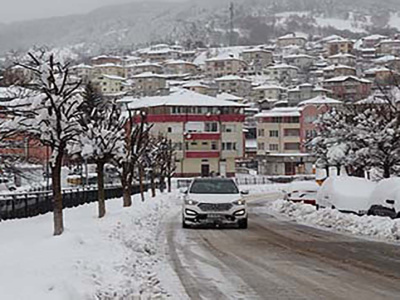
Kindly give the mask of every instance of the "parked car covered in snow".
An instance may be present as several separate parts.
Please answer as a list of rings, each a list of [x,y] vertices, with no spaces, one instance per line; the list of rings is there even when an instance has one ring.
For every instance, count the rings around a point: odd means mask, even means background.
[[[186,228],[198,225],[223,225],[232,224],[244,229],[247,228],[247,205],[243,195],[249,192],[240,192],[234,180],[226,178],[197,178],[192,181],[189,187],[184,193],[184,201],[182,209],[182,227]]]
[[[326,180],[325,180],[317,194],[317,208],[332,208],[344,212],[349,212],[359,214],[366,214],[370,207],[370,197],[377,184],[364,178],[345,176],[340,176],[336,177],[330,177]]]
[[[290,201],[295,202],[299,202],[307,204],[316,205],[317,193],[320,187],[315,181],[295,181],[290,184],[284,191],[284,199]]]
[[[370,206],[368,212],[369,215],[387,216],[393,218],[400,217],[400,178],[391,178],[389,179],[384,179],[379,182],[374,189],[369,199],[369,204]]]

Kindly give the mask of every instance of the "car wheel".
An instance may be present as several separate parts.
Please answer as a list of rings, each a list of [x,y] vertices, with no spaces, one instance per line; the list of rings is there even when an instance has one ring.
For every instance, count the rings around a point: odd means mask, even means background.
[[[182,219],[182,228],[186,229],[189,228],[191,227],[186,223],[184,219]]]
[[[396,218],[400,218],[400,212],[398,212]]]
[[[238,221],[239,228],[242,229],[247,229],[248,225],[248,219],[246,218],[247,219],[242,219]]]
[[[315,206],[317,211],[318,209],[319,211],[320,207],[317,203]]]

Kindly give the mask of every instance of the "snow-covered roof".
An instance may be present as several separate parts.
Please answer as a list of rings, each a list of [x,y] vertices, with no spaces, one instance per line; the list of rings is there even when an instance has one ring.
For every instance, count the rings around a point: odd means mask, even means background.
[[[229,101],[234,101],[239,102],[237,101],[241,101],[245,98],[240,97],[227,93],[222,93],[217,95],[217,99]]]
[[[220,77],[215,79],[215,81],[245,81],[249,82],[252,81],[246,78],[234,75],[225,75],[227,76]]]
[[[135,65],[137,67],[157,67],[161,68],[161,65],[160,65],[156,63],[147,62],[143,62]]]
[[[363,72],[366,74],[375,74],[379,72],[391,72],[393,71],[385,67],[376,67],[374,68],[369,69]]]
[[[184,64],[196,66],[196,64],[189,62],[188,62],[184,60],[168,60],[163,64],[168,65],[179,65]]]
[[[121,102],[127,102],[131,101],[128,105],[129,109],[137,109],[149,107],[170,106],[178,106],[217,107],[244,107],[247,105],[240,104],[230,101],[222,100],[212,97],[187,90],[182,89],[171,94],[166,96],[144,97],[139,99],[129,98],[121,99]]]
[[[165,76],[163,76],[163,75],[150,72],[146,72],[132,76],[133,79],[142,78],[165,78]]]
[[[386,36],[381,35],[377,34],[373,34],[375,35],[371,35],[363,38],[363,40],[372,40],[385,39],[388,37]]]
[[[255,48],[244,49],[242,52],[244,53],[248,53],[261,52],[272,53],[272,51],[264,49],[264,48],[255,47]]]
[[[264,111],[260,113],[255,115],[256,118],[261,117],[300,117],[301,115],[301,111],[302,109],[298,107],[282,107],[280,108],[274,108],[268,111]]]
[[[206,62],[221,61],[227,61],[231,60],[238,61],[243,61],[242,59],[235,57],[232,55],[222,55],[224,56],[219,56],[211,58],[205,60]]]
[[[399,60],[400,58],[397,57],[393,55],[388,55],[375,59],[376,64],[377,63],[385,63],[390,62],[395,60]]]
[[[126,78],[114,75],[102,74],[103,77],[111,80],[125,81],[126,79]]]
[[[337,77],[336,77],[324,80],[324,82],[328,83],[335,82],[342,82],[346,81],[350,79],[364,83],[371,83],[371,81],[365,79],[359,78],[355,76],[339,76]]]
[[[356,56],[352,55],[353,54],[343,53],[339,53],[328,57],[328,59],[344,58],[349,58],[356,59]]]
[[[302,58],[315,59],[315,57],[305,54],[291,54],[293,55],[288,55],[283,57],[283,59],[289,59]]]
[[[350,69],[355,70],[355,68],[353,67],[341,64],[336,64],[338,65],[331,65],[326,67],[321,70],[326,71],[333,71],[337,69]]]
[[[71,69],[93,69],[93,67],[89,65],[84,64],[80,64],[78,65],[72,66]]]
[[[122,66],[111,63],[107,63],[105,64],[95,65],[94,68],[106,68],[110,67],[117,68],[123,68]]]
[[[276,89],[283,90],[287,90],[286,88],[278,85],[272,85],[264,84],[266,85],[261,85],[253,88],[253,90],[269,90]]]
[[[293,69],[298,70],[298,68],[297,67],[282,63],[283,64],[279,64],[272,66],[266,68],[269,69],[273,69],[271,70],[278,69]]]
[[[182,86],[185,88],[197,87],[201,87],[208,88],[208,86],[204,84],[199,81],[193,81],[186,83]]]
[[[342,102],[338,100],[324,96],[320,95],[316,97],[311,99],[300,102],[298,106],[301,107],[301,106],[314,105],[333,104],[342,104]]]
[[[287,34],[278,38],[278,40],[297,39],[303,39],[307,40],[307,36],[303,34],[299,33],[290,33],[288,34]]]

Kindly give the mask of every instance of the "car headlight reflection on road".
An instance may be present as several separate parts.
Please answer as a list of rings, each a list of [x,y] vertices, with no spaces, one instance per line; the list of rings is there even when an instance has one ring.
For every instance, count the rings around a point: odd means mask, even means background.
[[[232,203],[235,205],[245,205],[246,204],[245,200],[241,199],[239,200],[238,200]]]
[[[190,199],[186,199],[185,202],[186,205],[197,205],[198,203],[199,202]]]

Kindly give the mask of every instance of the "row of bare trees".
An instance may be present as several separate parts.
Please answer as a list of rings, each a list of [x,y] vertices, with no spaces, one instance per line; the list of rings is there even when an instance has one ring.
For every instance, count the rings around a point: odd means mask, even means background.
[[[147,124],[145,111],[135,112],[127,111],[123,113],[117,104],[104,100],[101,94],[90,84],[83,88],[79,79],[71,76],[69,66],[56,61],[53,55],[42,52],[38,54],[29,53],[29,60],[18,65],[29,70],[35,74],[33,89],[22,97],[17,97],[7,104],[8,117],[2,119],[0,126],[1,138],[8,138],[14,136],[25,136],[38,140],[42,144],[50,148],[51,154],[49,161],[51,170],[54,213],[54,235],[61,235],[64,229],[61,175],[63,160],[67,156],[78,161],[85,160],[95,163],[97,167],[98,198],[99,218],[105,217],[106,212],[104,178],[104,166],[109,163],[115,165],[120,171],[121,182],[123,189],[123,204],[125,208],[132,205],[131,197],[133,182],[138,179],[143,201],[144,197],[145,177],[150,177],[152,189],[152,195],[155,196],[157,181],[163,189],[165,179],[168,178],[168,187],[171,191],[171,179],[174,169],[174,153],[171,142],[164,137],[152,137],[150,133],[151,127]]]

